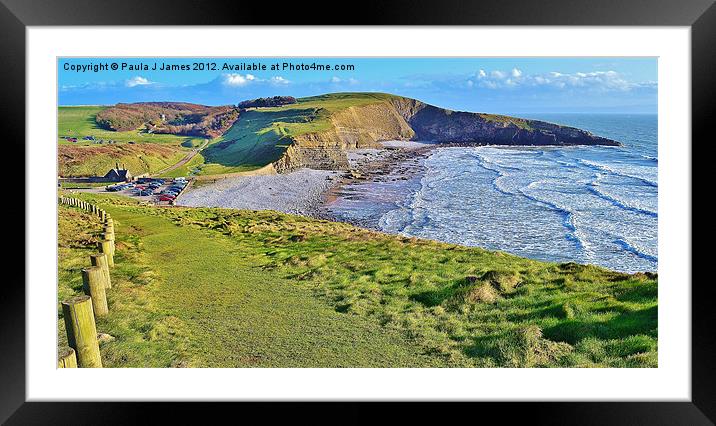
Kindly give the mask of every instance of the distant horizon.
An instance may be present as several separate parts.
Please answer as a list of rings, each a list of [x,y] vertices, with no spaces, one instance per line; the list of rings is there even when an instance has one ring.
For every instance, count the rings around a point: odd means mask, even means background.
[[[433,104],[420,99],[416,99],[422,102],[438,107],[459,112],[469,112],[508,115],[529,114],[576,114],[585,115],[590,114],[595,115],[599,114],[606,115],[610,114],[617,115],[658,115],[658,111],[641,111],[637,110],[629,111],[606,111],[602,110],[582,111],[553,111],[545,110],[523,111],[477,111],[462,109],[451,108],[450,106]],[[127,104],[138,103],[183,103],[207,106],[219,106],[232,105],[236,106],[239,102],[251,99],[242,99],[234,103],[223,104],[219,103],[214,104],[193,102],[184,100],[161,100],[145,100],[134,102],[101,103],[91,104],[70,104],[58,105],[58,107],[111,107],[121,103]],[[294,96],[297,99],[301,99],[332,94],[351,93],[384,93],[386,92],[335,92],[321,93],[298,97]],[[265,97],[278,96],[293,96],[289,94],[276,94]],[[392,95],[403,96],[390,93],[386,93]]]
[[[657,113],[657,58],[567,58],[59,58],[58,63],[58,104],[64,106],[97,105],[142,102],[184,102],[208,105],[234,105],[243,100],[280,95],[290,95],[299,98],[329,93],[356,92],[373,92],[388,93],[420,100],[429,104],[454,110],[503,114],[548,113]]]

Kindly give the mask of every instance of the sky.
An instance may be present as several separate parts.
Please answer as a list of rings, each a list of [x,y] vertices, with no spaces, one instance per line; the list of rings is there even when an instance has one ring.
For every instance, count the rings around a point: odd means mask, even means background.
[[[247,99],[280,95],[302,97],[338,92],[385,92],[413,98],[447,109],[505,114],[551,112],[616,113],[657,113],[657,58],[602,57],[503,58],[59,58],[58,63],[58,105],[111,105],[121,102],[178,101],[212,105],[236,104]]]

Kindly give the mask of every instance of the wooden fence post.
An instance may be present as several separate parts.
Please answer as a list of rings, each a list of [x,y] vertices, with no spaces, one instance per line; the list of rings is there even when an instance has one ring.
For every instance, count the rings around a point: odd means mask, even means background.
[[[114,240],[114,236],[115,236],[113,228],[113,226],[109,225],[105,225],[103,229],[104,234],[105,234],[111,237],[112,238],[107,238],[113,240]]]
[[[111,279],[107,257],[107,255],[103,253],[99,253],[90,255],[91,265],[94,266],[99,267],[104,270],[107,288],[111,288]]]
[[[114,236],[106,233],[102,234],[103,241],[110,241],[110,248],[112,256],[113,257],[114,257],[115,251],[115,245]]]
[[[112,248],[112,242],[108,240],[103,240],[105,241],[98,242],[98,248],[100,252],[106,254],[107,258],[107,262],[109,267],[114,267],[113,253]]]
[[[91,299],[89,296],[77,296],[62,302],[63,313],[67,334],[69,346],[75,350],[79,367],[84,368],[101,368],[102,364],[97,337],[97,333]]]
[[[75,352],[71,347],[62,347],[58,352],[58,368],[77,368],[77,360]]]
[[[107,286],[105,277],[106,276],[102,268],[94,266],[93,267],[82,269],[83,287],[84,292],[91,297],[94,314],[98,317],[104,316],[108,314],[108,309],[105,290]]]

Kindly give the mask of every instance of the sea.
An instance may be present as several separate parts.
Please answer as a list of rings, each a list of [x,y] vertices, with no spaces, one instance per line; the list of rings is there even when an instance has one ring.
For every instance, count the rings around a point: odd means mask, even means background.
[[[530,118],[576,127],[623,143],[623,147],[510,147],[490,146],[468,147],[441,147],[431,150],[429,156],[417,159],[407,176],[404,167],[394,175],[350,184],[325,208],[335,219],[347,221],[386,232],[502,251],[538,260],[592,264],[624,272],[657,271],[658,261],[658,165],[657,116],[648,114],[532,114]]]

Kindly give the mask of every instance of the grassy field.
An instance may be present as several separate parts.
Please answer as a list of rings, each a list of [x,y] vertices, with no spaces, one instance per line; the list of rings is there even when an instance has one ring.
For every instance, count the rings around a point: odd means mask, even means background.
[[[95,115],[106,107],[100,106],[60,106],[58,110],[58,144],[83,145],[96,145],[89,141],[81,140],[86,136],[93,136],[97,139],[113,140],[123,144],[132,141],[136,143],[164,143],[174,145],[183,145],[190,148],[195,144],[199,146],[204,139],[164,134],[145,133],[138,130],[121,132],[106,130],[98,127],[95,121]],[[72,143],[65,140],[64,136],[77,137],[79,142]]]
[[[117,338],[101,347],[107,366],[464,366],[487,367],[657,367],[657,277],[645,274],[626,275],[591,266],[538,262],[502,253],[376,233],[347,225],[270,212],[180,208],[164,209],[139,206],[110,197],[94,196],[115,218],[119,259],[113,278],[120,284],[110,293],[110,317],[98,323],[100,330]],[[83,236],[76,224],[91,230],[86,218],[63,206],[60,210],[60,300],[79,290],[79,267],[89,262],[84,242],[91,242],[92,235]]]
[[[99,106],[79,106],[75,107],[58,107],[58,158],[60,174],[65,177],[103,175],[118,162],[125,165],[133,175],[157,172],[180,161],[192,147],[200,145],[204,139],[162,134],[151,134],[138,131],[117,132],[101,129],[95,123],[95,115],[105,107]],[[106,143],[98,144],[82,139],[86,136],[93,136],[98,140],[102,139]],[[75,137],[79,140],[75,143],[66,141],[63,136]],[[116,144],[106,144],[110,140],[115,140]]]

